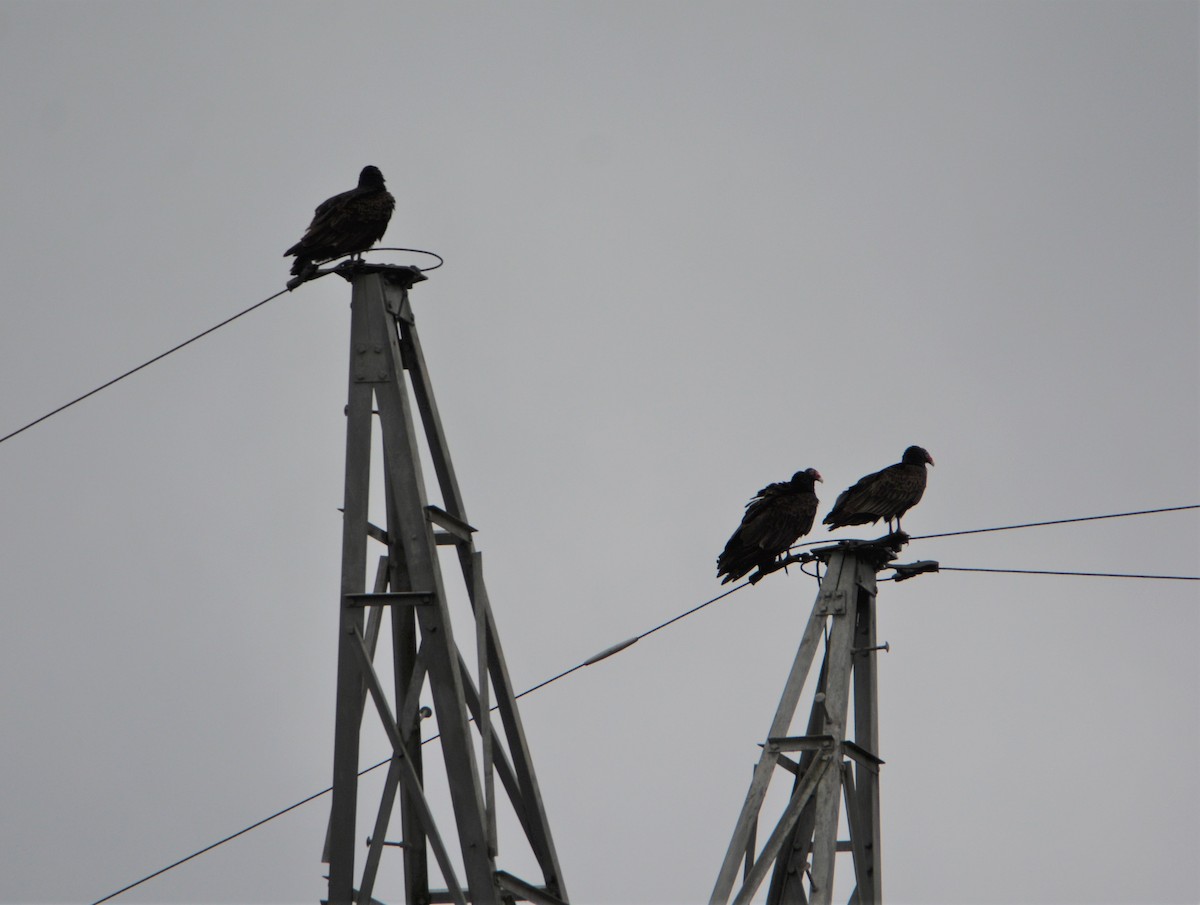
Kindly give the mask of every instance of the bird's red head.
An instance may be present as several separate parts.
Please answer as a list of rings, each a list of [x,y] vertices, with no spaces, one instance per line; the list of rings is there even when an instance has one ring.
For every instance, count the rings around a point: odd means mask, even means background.
[[[902,462],[906,464],[925,464],[934,465],[934,460],[928,451],[921,447],[913,445],[906,449],[902,458]]]

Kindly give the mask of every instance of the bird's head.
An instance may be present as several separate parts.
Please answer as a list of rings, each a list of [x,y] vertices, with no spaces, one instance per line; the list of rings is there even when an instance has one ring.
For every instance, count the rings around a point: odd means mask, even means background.
[[[806,478],[814,482],[823,482],[821,475],[816,469],[811,467],[802,471],[795,473],[792,480],[794,482],[798,482]]]
[[[921,447],[913,445],[906,449],[901,460],[904,464],[919,465],[927,464],[934,465],[934,460],[928,451]]]
[[[384,186],[384,178],[380,170],[371,164],[362,169],[359,179],[359,188],[376,188]]]

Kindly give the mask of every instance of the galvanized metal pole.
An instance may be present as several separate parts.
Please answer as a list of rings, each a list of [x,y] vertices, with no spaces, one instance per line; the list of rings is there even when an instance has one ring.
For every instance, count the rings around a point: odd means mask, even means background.
[[[326,849],[330,903],[376,902],[373,894],[384,846],[398,846],[404,853],[404,896],[409,905],[448,902],[493,905],[518,899],[562,905],[567,898],[482,575],[482,560],[473,543],[408,301],[408,288],[422,276],[413,269],[360,265],[342,271],[353,283],[342,578],[333,803]],[[394,750],[359,886],[353,886],[360,725],[368,696]],[[495,776],[499,777],[544,876],[537,886],[496,868]],[[455,830],[453,838],[443,835],[424,789],[426,765],[420,751],[421,696],[427,693],[433,702]],[[475,626],[476,657],[466,658],[455,640],[437,547],[450,544],[456,547]],[[381,425],[387,530],[367,520],[373,405]],[[376,673],[373,659],[384,610],[390,611],[394,704]],[[419,419],[445,509],[429,505],[421,465]],[[388,549],[371,593],[364,593],[367,538],[384,542]],[[396,797],[401,801],[401,841],[385,841]],[[429,852],[434,856],[446,888],[430,889]],[[492,726],[492,700],[501,715],[501,727]],[[456,837],[460,859],[452,859],[448,846]],[[470,726],[479,729],[478,747]]]
[[[881,901],[879,868],[878,727],[874,663],[876,570],[892,556],[893,548],[879,543],[846,542],[814,552],[828,567],[804,633],[710,899],[710,905],[749,904],[768,875],[772,875],[768,904],[805,903],[828,905],[832,899],[836,853],[848,849],[853,853],[857,884],[849,900],[856,905],[877,905]],[[793,792],[760,851],[756,851],[754,841],[769,783],[780,766],[793,777]],[[825,654],[810,713],[806,736],[787,736],[818,645],[828,627]],[[843,792],[847,801],[849,846],[837,839]],[[853,681],[854,735],[850,738],[848,714]],[[741,885],[735,889],[739,862],[746,860]],[[859,765],[856,775],[846,757]],[[808,891],[801,887],[807,876]]]
[[[353,647],[363,623],[363,610],[349,605],[352,596],[364,591],[366,558],[372,406],[373,390],[364,378],[362,353],[370,339],[369,315],[365,299],[357,295],[352,299],[350,372],[348,393],[340,608],[333,776],[331,813],[326,856],[329,863],[329,905],[353,905],[353,878],[359,759],[359,730],[363,708],[362,680]]]

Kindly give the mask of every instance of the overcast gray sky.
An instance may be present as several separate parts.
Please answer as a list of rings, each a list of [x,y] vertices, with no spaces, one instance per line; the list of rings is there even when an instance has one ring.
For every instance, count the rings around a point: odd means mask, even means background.
[[[843,487],[919,442],[937,459],[925,500],[904,521],[913,535],[1198,503],[1198,5],[1190,3],[584,4],[22,3],[0,2],[1,257],[0,436],[283,287],[291,245],[321,199],[351,186],[364,163],[380,166],[398,203],[385,243],[436,250],[448,261],[412,298],[515,685],[525,688],[717,594],[714,560],[756,489],[811,465],[823,473],[822,512]],[[89,903],[330,783],[349,290],[330,278],[282,298],[1,446],[0,900]],[[947,572],[880,589],[880,671],[884,894],[896,903],[1178,903],[1199,901],[1200,611],[1196,583]],[[523,700],[522,710],[568,887],[576,903],[692,903],[706,900],[817,587],[794,569],[743,591]],[[915,542],[904,556],[963,566],[1200,575],[1200,518],[1196,511]],[[320,856],[328,802],[323,798],[120,897],[120,902],[315,902],[326,893]],[[399,902],[397,854],[375,896]],[[367,733],[364,763],[387,756],[381,733]]]

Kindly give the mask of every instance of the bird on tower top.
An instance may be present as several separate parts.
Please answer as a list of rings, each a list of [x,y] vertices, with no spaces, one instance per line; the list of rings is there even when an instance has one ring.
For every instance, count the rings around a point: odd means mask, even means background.
[[[921,500],[927,483],[927,465],[934,465],[933,457],[922,447],[910,446],[905,451],[900,462],[864,477],[839,495],[832,509],[822,521],[833,529],[851,525],[872,524],[881,519],[887,520],[890,532],[892,520],[896,521],[896,531],[900,530],[900,517]]]
[[[382,172],[376,166],[367,166],[361,171],[357,187],[327,199],[316,208],[312,222],[300,240],[285,252],[284,256],[295,256],[290,273],[300,275],[311,268],[314,263],[350,254],[359,254],[368,249],[384,235],[395,206],[394,198],[386,189]]]
[[[795,541],[811,529],[818,506],[814,483],[823,480],[815,467],[795,473],[790,481],[772,483],[762,489],[747,504],[741,523],[718,558],[718,577],[723,576],[722,584],[739,579],[756,567],[762,569],[772,564],[778,556],[786,552]]]

